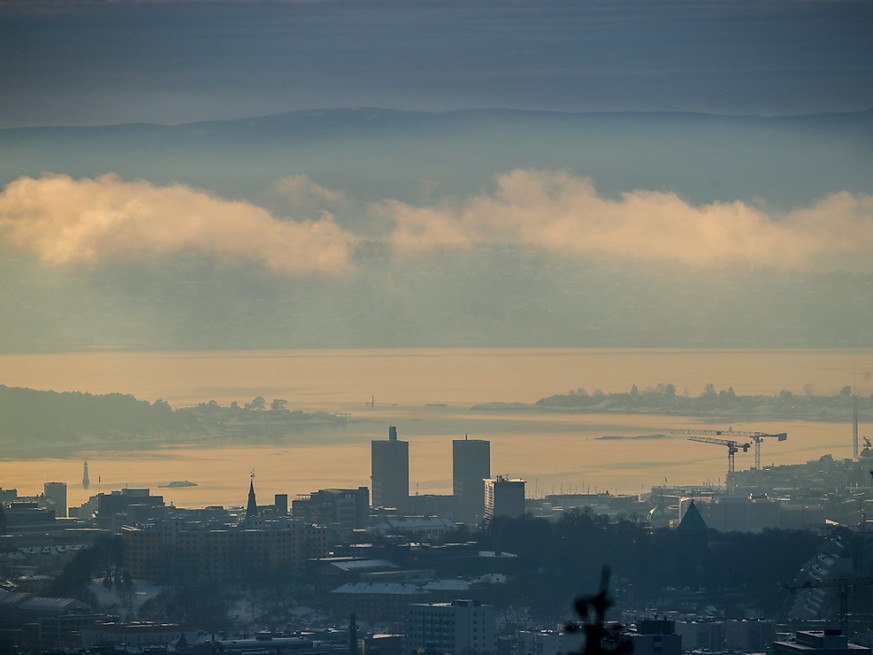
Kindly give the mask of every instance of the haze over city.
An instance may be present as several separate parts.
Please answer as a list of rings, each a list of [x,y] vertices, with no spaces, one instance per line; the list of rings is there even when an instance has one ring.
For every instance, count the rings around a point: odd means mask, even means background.
[[[704,651],[742,653],[869,654],[873,639],[868,508],[873,496],[873,186],[873,6],[865,0],[476,1],[346,0],[0,0],[0,652],[293,652],[302,655],[545,655],[604,651],[667,655]]]

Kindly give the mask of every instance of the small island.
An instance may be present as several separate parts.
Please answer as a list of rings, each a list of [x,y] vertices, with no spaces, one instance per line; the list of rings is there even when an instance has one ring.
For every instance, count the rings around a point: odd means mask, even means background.
[[[195,487],[199,485],[197,483],[186,480],[179,481],[172,481],[167,484],[163,485],[158,485],[159,488],[172,488],[191,487]]]

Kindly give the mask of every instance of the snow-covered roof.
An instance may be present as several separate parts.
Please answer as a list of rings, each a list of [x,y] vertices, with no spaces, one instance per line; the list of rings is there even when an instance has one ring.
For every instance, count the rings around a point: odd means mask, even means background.
[[[441,580],[434,580],[424,585],[423,589],[434,592],[441,591],[468,591],[472,585],[468,581],[457,579],[443,579]]]
[[[351,560],[332,562],[331,565],[344,571],[357,571],[373,569],[381,569],[390,568],[394,569],[399,568],[397,564],[383,559],[365,559],[363,560]]]
[[[407,595],[407,596],[428,594],[430,593],[413,584],[403,583],[359,582],[348,583],[332,591],[335,594],[362,594],[399,595]]]
[[[485,558],[515,558],[518,556],[516,554],[503,551],[479,551],[479,556]]]

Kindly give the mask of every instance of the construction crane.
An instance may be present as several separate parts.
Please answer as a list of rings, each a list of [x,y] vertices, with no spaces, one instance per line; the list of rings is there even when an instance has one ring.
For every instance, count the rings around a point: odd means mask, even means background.
[[[787,433],[770,433],[746,431],[734,431],[731,427],[727,430],[695,430],[673,431],[677,433],[699,436],[728,437],[750,438],[754,443],[754,467],[757,471],[761,471],[761,443],[766,438],[777,438],[778,441],[785,441],[788,437]]]
[[[734,474],[735,470],[735,454],[741,450],[746,453],[752,444],[748,443],[740,443],[735,440],[731,440],[702,436],[705,434],[727,434],[723,431],[713,431],[705,430],[701,431],[681,430],[675,430],[671,433],[678,434],[683,434],[687,435],[688,440],[698,442],[724,446],[728,448],[728,472],[726,478],[726,484],[728,493],[733,494],[735,490]]]
[[[873,585],[873,577],[869,576],[857,576],[853,577],[844,577],[828,578],[820,580],[808,580],[798,584],[787,585],[787,589],[791,590],[792,592],[814,588],[837,588],[839,596],[839,616],[843,635],[848,637],[848,600],[849,592],[856,587],[861,586],[869,586]]]

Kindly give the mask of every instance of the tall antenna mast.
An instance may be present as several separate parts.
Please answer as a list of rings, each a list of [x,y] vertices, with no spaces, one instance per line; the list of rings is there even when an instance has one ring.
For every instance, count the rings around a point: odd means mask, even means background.
[[[853,458],[857,460],[859,452],[859,435],[858,412],[858,400],[856,392],[856,371],[853,370],[852,404],[853,410],[853,429],[852,438]]]

